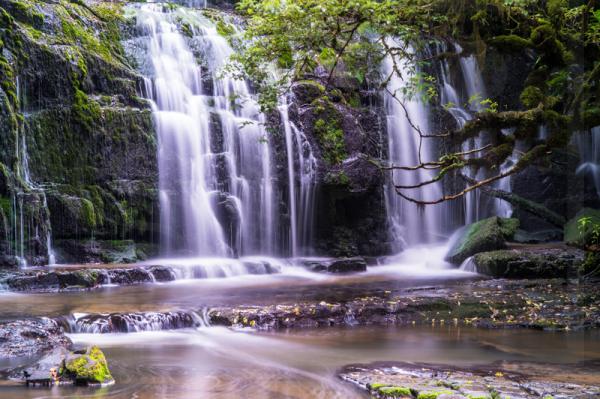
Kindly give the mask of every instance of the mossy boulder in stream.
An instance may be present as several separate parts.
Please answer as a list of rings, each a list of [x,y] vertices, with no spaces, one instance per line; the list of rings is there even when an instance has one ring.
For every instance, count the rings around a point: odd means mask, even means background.
[[[512,239],[519,225],[519,219],[508,219],[497,217],[491,217],[463,227],[456,233],[455,240],[444,259],[455,264],[460,264],[469,257],[481,252],[497,250],[506,248],[506,241]]]
[[[88,385],[91,384],[113,384],[114,380],[110,372],[104,353],[96,346],[92,346],[81,352],[73,352],[66,357],[61,368],[62,376],[72,379],[78,384]]]
[[[528,247],[524,246],[513,249],[499,250],[479,253],[472,257],[471,263],[476,272],[498,278],[535,278],[576,277],[578,270],[584,259],[584,252],[578,249],[561,246],[552,247],[548,246],[536,246]]]

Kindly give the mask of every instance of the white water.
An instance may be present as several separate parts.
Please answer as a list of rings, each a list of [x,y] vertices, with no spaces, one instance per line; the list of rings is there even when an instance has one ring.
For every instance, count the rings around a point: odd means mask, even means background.
[[[430,139],[423,140],[419,158],[419,133],[411,126],[411,122],[425,134],[429,133],[429,110],[420,98],[404,96],[403,91],[412,73],[411,67],[406,60],[396,60],[397,64],[402,76],[392,72],[394,68],[394,60],[389,56],[383,61],[382,72],[385,79],[392,74],[384,95],[384,103],[386,114],[389,164],[396,166],[413,166],[423,162],[431,161],[435,158]],[[402,198],[397,194],[394,185],[413,185],[433,178],[436,173],[423,169],[416,171],[405,171],[395,170],[385,192],[386,209],[391,228],[391,234],[396,253],[402,249],[403,244],[411,244],[433,242],[440,238],[442,214],[440,206],[427,206],[423,208]],[[418,189],[401,190],[408,195],[419,200],[433,200],[442,196],[441,186],[436,183],[426,185]],[[406,107],[405,111],[400,102]]]
[[[317,161],[313,154],[311,146],[303,132],[294,124],[290,121],[287,102],[286,98],[279,109],[284,129],[287,155],[290,219],[290,253],[293,257],[303,254],[310,253],[310,248],[313,224]],[[298,176],[299,189],[297,190],[296,176]],[[296,164],[299,169],[296,171]]]
[[[600,196],[600,126],[596,126],[588,132],[584,132],[576,133],[574,138],[578,148],[581,158],[581,162],[576,171],[577,174],[590,176],[599,198]]]
[[[19,124],[15,144],[16,157],[19,161],[16,168],[16,172],[25,187],[16,187],[17,192],[13,193],[11,210],[12,218],[12,237],[6,237],[14,242],[13,254],[17,259],[20,267],[28,267],[27,257],[41,255],[28,247],[27,240],[35,240],[46,245],[48,262],[55,263],[55,257],[52,248],[51,229],[45,192],[43,188],[32,180],[29,165],[29,157],[26,138],[23,123]],[[19,113],[25,114],[23,107],[24,101],[22,94],[20,76],[15,79],[16,95],[19,101]],[[41,213],[36,217],[29,213],[33,211]],[[37,205],[36,201],[41,201],[41,205]],[[34,206],[28,206],[31,201]],[[42,227],[36,222],[42,222]]]
[[[480,103],[487,98],[487,92],[477,60],[474,55],[459,56],[459,64],[465,89],[460,91],[458,83],[452,82],[448,61],[444,59],[441,66],[441,97],[442,105],[446,105],[448,110],[455,120],[460,129],[472,118],[474,113],[484,111],[484,106]],[[463,203],[464,217],[464,223],[469,224],[491,215],[496,215],[504,217],[510,217],[513,207],[505,201],[495,198],[493,202],[493,209],[488,209],[482,202],[481,192],[476,189],[465,194]],[[482,137],[483,131],[478,135],[466,141],[462,145],[461,151],[468,151],[483,147],[485,143]],[[486,177],[486,171],[480,169],[473,174],[474,171],[465,170],[464,173],[475,179],[480,180]],[[495,188],[510,192],[510,178],[505,178],[496,183]],[[514,154],[501,165],[501,173],[513,165],[516,160],[516,154]],[[455,43],[457,53],[462,53],[462,48]],[[470,156],[478,156],[481,154],[474,154]]]
[[[141,61],[148,68],[145,93],[152,101],[159,138],[159,156],[162,247],[166,255],[230,257],[257,254],[294,256],[309,250],[312,225],[312,212],[316,163],[304,134],[289,121],[286,102],[282,101],[281,114],[286,141],[289,188],[287,195],[290,220],[282,220],[280,205],[285,196],[274,174],[273,138],[265,129],[265,119],[247,83],[222,72],[233,52],[226,38],[218,34],[215,25],[198,11],[181,7],[167,13],[161,4],[143,4],[137,12],[138,30],[148,38],[149,59]],[[183,20],[194,33],[189,39],[178,31]]]

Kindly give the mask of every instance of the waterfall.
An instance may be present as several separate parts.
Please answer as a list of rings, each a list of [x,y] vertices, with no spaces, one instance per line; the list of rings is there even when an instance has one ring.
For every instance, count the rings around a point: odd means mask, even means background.
[[[423,132],[429,132],[429,112],[425,103],[418,96],[409,97],[403,93],[413,72],[410,64],[405,60],[396,60],[396,66],[402,76],[394,72],[394,59],[390,55],[383,61],[382,70],[384,78],[390,77],[384,96],[388,141],[388,157],[390,165],[401,166],[412,166],[435,159],[431,139],[422,140],[421,161],[419,157],[419,133],[411,126],[411,122]],[[436,173],[429,170],[421,169],[417,171],[394,171],[390,180],[386,185],[385,195],[386,209],[391,230],[392,241],[396,252],[402,248],[403,244],[411,244],[435,241],[441,234],[442,208],[438,205],[421,207],[402,198],[396,193],[394,185],[413,185],[433,178]],[[408,194],[420,200],[431,200],[439,198],[442,194],[441,186],[437,183],[426,185],[418,189],[404,190]],[[406,113],[400,102],[405,105]]]
[[[214,189],[209,173],[211,155],[209,137],[209,119],[208,106],[202,94],[201,71],[184,39],[177,31],[176,25],[168,21],[159,10],[163,7],[155,4],[147,4],[142,9],[146,12],[138,18],[138,23],[150,37],[149,51],[155,74],[153,81],[147,80],[147,92],[153,102],[153,109],[159,141],[159,184],[161,207],[161,226],[168,226],[162,232],[162,243],[168,252],[182,248],[194,254],[226,255],[228,250],[223,231],[219,224],[212,204]],[[179,236],[172,233],[179,231],[183,234]]]
[[[600,126],[596,126],[587,132],[580,132],[575,135],[575,141],[581,158],[581,162],[576,171],[577,174],[590,176],[596,190],[597,195],[600,199]]]
[[[446,58],[441,61],[440,75],[441,85],[441,102],[453,117],[460,129],[473,117],[473,113],[484,111],[481,101],[487,97],[485,84],[475,55],[459,56],[459,64],[464,90],[457,90],[458,84],[451,81],[450,68]],[[479,190],[473,190],[464,195],[464,224],[469,224],[493,214],[508,218],[512,212],[512,208],[510,204],[503,200],[495,198],[493,202],[493,209],[482,206],[484,201]],[[480,134],[462,143],[461,151],[468,151],[485,146],[484,139]],[[507,170],[516,162],[516,154],[514,153],[500,166],[500,172]],[[510,178],[508,177],[496,183],[495,187],[504,191],[510,191]],[[486,177],[486,170],[478,169],[472,178],[480,180]],[[462,48],[457,44],[453,44],[458,54],[462,53]],[[438,44],[438,52],[445,51],[444,44]],[[505,129],[502,134],[510,134],[511,130]],[[462,96],[457,93],[464,92]],[[469,170],[464,172],[468,174]]]
[[[159,195],[161,211],[161,243],[165,255],[181,254],[195,256],[242,256],[256,254],[278,255],[283,254],[297,255],[309,245],[311,227],[316,163],[306,137],[289,119],[286,102],[282,100],[280,112],[285,138],[289,192],[284,194],[276,170],[276,158],[273,150],[278,136],[267,132],[267,118],[261,111],[248,83],[223,72],[234,52],[227,38],[219,34],[215,24],[199,11],[183,7],[168,7],[152,3],[136,5],[137,27],[145,43],[139,64],[146,78],[143,93],[151,102],[159,141]],[[281,212],[280,205],[288,196],[289,222],[278,216]],[[234,23],[225,17],[225,23]],[[288,229],[290,234],[280,234]]]
[[[40,255],[36,249],[29,248],[25,241],[33,239],[46,248],[47,263],[53,264],[56,260],[52,248],[51,227],[45,191],[43,187],[32,180],[29,165],[29,158],[25,128],[21,125],[17,128],[16,147],[16,154],[18,161],[15,172],[22,183],[22,187],[15,187],[16,191],[13,195],[12,207],[11,207],[13,230],[14,254],[20,266],[25,268],[28,264],[28,257],[32,258]],[[20,76],[15,77],[16,95],[19,102],[19,112],[27,118],[23,105],[25,103],[22,93]]]
[[[287,101],[284,97],[283,103],[279,108],[284,129],[287,157],[289,196],[290,220],[290,252],[291,256],[298,256],[301,249],[303,254],[309,253],[312,235],[317,161],[313,154],[311,146],[303,132],[294,124],[290,121]],[[299,191],[296,186],[296,176],[298,176],[299,184]],[[297,172],[295,165],[299,166]]]

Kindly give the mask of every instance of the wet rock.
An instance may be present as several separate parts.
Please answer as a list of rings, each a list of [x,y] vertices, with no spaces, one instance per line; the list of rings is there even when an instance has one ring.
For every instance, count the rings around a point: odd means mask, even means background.
[[[299,262],[312,272],[333,273],[341,274],[344,273],[363,272],[367,270],[367,261],[362,257],[354,257],[350,258],[324,259],[304,259]]]
[[[531,244],[539,243],[554,242],[561,241],[563,237],[563,233],[562,230],[556,229],[549,229],[531,232],[526,231],[524,230],[518,229],[513,237],[513,241],[518,243]]]
[[[54,269],[20,270],[6,275],[3,282],[9,290],[18,291],[49,291],[91,289],[106,284],[130,285],[158,281],[162,282],[175,280],[176,276],[174,271],[169,266],[149,266],[145,267],[133,267],[118,269],[108,268]]]
[[[66,378],[74,381],[79,385],[108,385],[115,382],[110,372],[104,353],[97,346],[92,346],[81,352],[72,352],[67,355],[64,360],[61,369],[62,371],[61,378]]]
[[[445,257],[446,260],[455,264],[460,264],[470,256],[480,252],[497,250],[506,248],[506,241],[512,239],[519,225],[518,219],[507,219],[496,217],[491,217],[463,227],[456,232],[454,238],[454,242]]]
[[[600,395],[600,387],[591,385],[584,382],[574,383],[565,379],[555,379],[550,375],[528,375],[504,369],[504,364],[498,363],[469,369],[446,365],[414,364],[395,362],[388,362],[365,365],[353,365],[344,367],[339,375],[341,379],[368,391],[372,397],[381,399],[396,398],[416,399],[509,398],[531,399],[536,398],[562,398],[583,399]],[[560,369],[555,367],[554,372],[560,377]],[[539,365],[529,365],[534,370]]]
[[[175,272],[169,267],[163,266],[151,266],[146,269],[151,273],[155,281],[160,282],[166,282],[175,280],[176,278]]]
[[[110,279],[110,282],[114,284],[124,285],[128,285],[151,282],[153,281],[153,277],[150,272],[142,268],[131,268],[129,269],[110,269],[107,271]]]
[[[126,313],[98,314],[85,315],[75,320],[66,321],[72,333],[98,333],[102,334],[106,333],[150,331],[156,331],[188,328],[197,326],[199,323],[193,313],[182,311],[175,311],[171,312],[148,312]]]
[[[57,348],[64,348],[68,347],[72,344],[70,339],[64,335],[63,331],[59,324],[53,320],[43,318],[41,319],[23,320],[4,322],[0,322],[0,358],[6,358],[30,356],[47,353]]]
[[[244,260],[243,264],[249,274],[259,274],[257,275],[266,274],[275,274],[281,272],[280,268],[276,265],[274,265],[267,261],[250,261]]]
[[[58,240],[55,245],[57,253],[62,262],[71,263],[132,263],[141,260],[134,241],[130,240]]]
[[[494,277],[505,278],[533,278],[576,277],[579,266],[583,261],[585,253],[581,250],[564,246],[556,247],[547,247],[541,246],[516,249],[477,253],[472,259],[476,272]]]
[[[30,273],[9,277],[5,282],[9,289],[17,291],[27,291],[31,290],[50,291],[60,289],[60,283],[58,275],[56,272],[41,272],[39,273]]]
[[[363,272],[367,270],[367,265],[365,259],[361,257],[355,257],[351,258],[338,259],[334,261],[328,266],[327,271],[331,273],[342,273]]]
[[[600,327],[600,310],[597,296],[582,299],[583,306],[574,304],[580,293],[595,289],[594,283],[583,283],[579,285],[567,284],[562,280],[487,280],[467,283],[449,288],[430,287],[419,290],[407,291],[398,296],[387,295],[362,297],[336,302],[307,302],[285,305],[222,307],[213,308],[208,313],[209,324],[264,329],[306,328],[328,326],[429,324],[433,326],[466,325],[487,328],[512,328],[519,327],[549,330],[582,329]]]

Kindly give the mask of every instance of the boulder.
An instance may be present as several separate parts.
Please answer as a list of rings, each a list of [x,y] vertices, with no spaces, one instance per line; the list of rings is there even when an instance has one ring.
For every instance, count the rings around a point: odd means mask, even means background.
[[[508,219],[497,217],[491,217],[463,227],[455,233],[453,242],[448,252],[445,257],[445,260],[455,264],[460,264],[469,257],[481,252],[497,250],[506,248],[506,241],[512,239],[519,225],[518,219]]]
[[[479,253],[471,258],[471,266],[478,273],[498,278],[537,278],[576,277],[584,258],[584,251],[564,246],[556,247],[546,247],[542,246],[532,248],[501,250]]]
[[[367,270],[367,261],[362,257],[351,257],[351,258],[325,259],[321,260],[313,259],[309,259],[302,261],[303,265],[313,272],[332,273],[340,274],[345,273],[363,272]]]
[[[327,271],[331,273],[344,273],[363,272],[367,270],[367,265],[365,260],[361,257],[354,257],[352,258],[345,258],[336,260],[331,263],[328,267]]]
[[[104,353],[96,346],[92,346],[83,351],[72,352],[67,355],[63,361],[60,371],[61,378],[67,378],[79,385],[106,385],[113,384],[114,380],[110,372]]]

